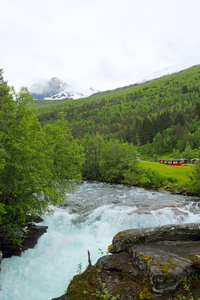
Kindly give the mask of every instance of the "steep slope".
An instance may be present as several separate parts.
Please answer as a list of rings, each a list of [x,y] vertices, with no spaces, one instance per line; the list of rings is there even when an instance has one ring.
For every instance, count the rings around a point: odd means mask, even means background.
[[[56,118],[58,111],[65,111],[73,133],[74,137],[83,137],[88,133],[91,135],[101,134],[106,139],[114,138],[129,142],[139,146],[153,144],[154,153],[160,154],[165,151],[170,152],[174,149],[183,152],[188,142],[194,150],[200,146],[200,64],[188,69],[139,84],[135,84],[110,91],[101,92],[93,95],[85,99],[80,99],[76,101],[69,101],[56,105],[40,107],[38,114],[41,122],[48,122],[49,119]]]

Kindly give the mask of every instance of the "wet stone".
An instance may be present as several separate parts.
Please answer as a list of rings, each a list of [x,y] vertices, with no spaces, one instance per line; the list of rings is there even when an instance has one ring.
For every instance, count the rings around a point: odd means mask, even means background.
[[[152,287],[152,291],[156,294],[156,293],[161,294],[166,291],[170,292],[174,290],[182,280],[186,278],[192,271],[192,267],[193,263],[188,259],[181,257],[176,254],[172,252],[166,252],[163,248],[163,250],[158,249],[155,245],[137,245],[129,250],[133,255],[133,259],[139,267],[145,274],[149,276]]]
[[[130,271],[134,278],[134,269],[136,277],[144,278],[147,277],[150,281],[152,292],[156,295],[160,295],[166,292],[173,292],[181,282],[191,274],[198,272],[200,273],[200,224],[194,223],[188,224],[169,225],[149,228],[132,229],[119,232],[113,239],[112,244],[108,249],[115,259],[111,258],[109,255],[103,269],[111,270],[120,263],[120,258],[117,262],[117,258],[124,253],[129,253],[132,258],[132,268]]]

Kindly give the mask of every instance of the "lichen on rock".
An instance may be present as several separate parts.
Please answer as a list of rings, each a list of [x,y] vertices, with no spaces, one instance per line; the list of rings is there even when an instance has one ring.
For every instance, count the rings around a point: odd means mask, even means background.
[[[133,229],[122,231],[115,235],[112,242],[108,249],[111,254],[101,257],[97,262],[95,266],[91,266],[93,272],[89,273],[89,269],[86,270],[85,276],[92,276],[83,281],[81,275],[73,279],[69,287],[65,299],[71,299],[75,300],[81,298],[70,298],[69,293],[75,282],[79,282],[77,289],[88,292],[86,299],[104,299],[103,287],[107,289],[108,295],[115,297],[118,296],[120,300],[150,299],[154,300],[185,299],[189,299],[194,295],[192,299],[196,300],[200,294],[199,280],[200,276],[200,224],[195,223],[189,224],[169,225],[151,228]],[[181,287],[181,283],[195,274],[194,284],[189,292]],[[97,283],[101,282],[101,296],[97,296],[92,289],[92,285],[88,286],[91,281],[95,287]],[[108,300],[113,298],[104,298]]]

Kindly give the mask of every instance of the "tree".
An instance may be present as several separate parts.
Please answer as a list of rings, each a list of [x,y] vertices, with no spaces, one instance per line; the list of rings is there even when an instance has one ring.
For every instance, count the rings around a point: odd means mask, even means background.
[[[177,149],[173,149],[172,157],[176,159],[180,159],[181,158],[181,154],[179,150]]]
[[[200,193],[200,163],[197,163],[194,168],[190,177],[191,181],[189,183],[189,187],[192,192],[197,194],[199,197]]]
[[[82,140],[82,144],[83,144],[85,151],[85,162],[83,168],[83,176],[87,179],[98,179],[99,175],[100,175],[99,170],[99,156],[104,142],[102,137],[98,134],[97,134],[93,136],[88,135]]]
[[[186,158],[189,162],[193,157],[193,151],[190,144],[188,143],[190,142],[187,142],[185,150],[182,154],[182,158]]]
[[[52,158],[52,171],[54,180],[64,181],[65,182],[70,180],[70,186],[72,186],[72,179],[79,182],[81,179],[81,174],[82,166],[84,162],[84,156],[83,152],[84,150],[73,137],[69,128],[69,124],[65,119],[65,114],[60,112],[58,120],[55,123],[46,125],[43,128],[45,136],[44,138],[46,142],[46,151],[48,156]]]
[[[31,99],[25,88],[21,89],[20,94],[15,94],[11,93],[11,89],[3,82],[0,86],[0,145],[0,167],[1,171],[0,176],[0,220],[1,224],[0,234],[12,237],[13,241],[20,243],[20,233],[16,228],[23,226],[29,221],[37,215],[43,214],[48,211],[49,204],[55,205],[66,199],[66,192],[71,191],[75,186],[74,180],[80,181],[81,175],[81,170],[84,159],[83,150],[72,137],[67,123],[62,116],[54,125],[48,125],[42,128],[33,110],[27,104]]]
[[[182,88],[182,92],[183,94],[187,94],[189,91],[187,85],[184,85]]]
[[[109,182],[120,182],[124,180],[124,173],[128,168],[130,163],[132,163],[132,166],[137,164],[135,147],[131,144],[125,143],[121,144],[118,140],[113,140],[105,142],[102,148],[99,159],[99,165],[100,173],[105,180]]]

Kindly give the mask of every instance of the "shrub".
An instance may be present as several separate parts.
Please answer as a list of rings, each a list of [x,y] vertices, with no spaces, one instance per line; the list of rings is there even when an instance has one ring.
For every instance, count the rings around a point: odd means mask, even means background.
[[[140,182],[141,185],[145,187],[152,187],[154,186],[159,187],[163,184],[165,180],[163,176],[159,174],[159,172],[155,170],[149,168],[147,169],[146,169],[141,177]]]

